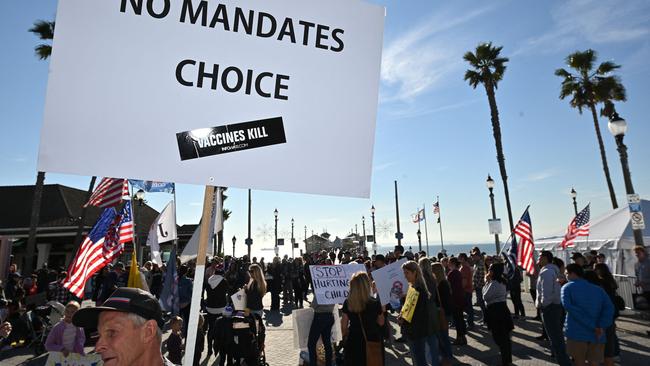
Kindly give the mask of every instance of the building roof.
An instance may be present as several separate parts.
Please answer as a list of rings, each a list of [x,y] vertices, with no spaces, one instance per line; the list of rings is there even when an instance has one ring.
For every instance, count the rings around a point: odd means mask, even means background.
[[[76,227],[80,218],[83,205],[86,201],[87,191],[58,184],[45,184],[43,189],[38,229],[58,229]],[[0,213],[0,230],[6,234],[18,234],[29,230],[34,190],[34,185],[26,186],[0,186],[0,201],[4,206]],[[145,204],[142,206],[134,205],[134,214],[138,236],[146,237],[149,227],[158,215],[157,211]],[[91,206],[87,210],[85,227],[90,228],[97,220],[103,209]]]

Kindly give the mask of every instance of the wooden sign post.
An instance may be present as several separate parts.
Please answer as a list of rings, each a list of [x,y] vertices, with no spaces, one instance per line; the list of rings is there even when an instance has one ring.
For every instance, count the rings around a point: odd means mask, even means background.
[[[205,263],[207,247],[210,237],[210,224],[212,211],[215,209],[215,199],[214,201],[215,190],[213,186],[205,186],[203,209],[201,223],[202,223],[199,235],[199,244],[196,261],[196,267],[195,271],[188,328],[185,351],[184,365],[193,365],[193,360],[198,328],[198,319],[200,311],[200,304],[203,287],[205,270]]]

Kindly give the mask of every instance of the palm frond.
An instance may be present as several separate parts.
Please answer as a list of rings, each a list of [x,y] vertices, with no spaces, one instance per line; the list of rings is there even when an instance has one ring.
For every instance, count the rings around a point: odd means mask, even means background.
[[[53,21],[49,21],[39,20],[34,23],[33,27],[28,30],[37,35],[40,39],[45,40],[52,40],[54,36],[55,22]]]
[[[589,49],[585,51],[578,51],[571,54],[566,59],[567,63],[570,67],[579,71],[582,73],[587,73],[592,70],[597,56],[594,50]]]
[[[471,86],[475,89],[482,80],[481,76],[478,72],[471,70],[467,70],[464,77],[464,80],[469,82],[470,86]]]
[[[605,75],[621,67],[620,65],[615,64],[612,62],[607,61],[600,64],[596,72],[597,75]]]
[[[45,44],[41,44],[35,47],[35,53],[37,57],[41,60],[45,60],[51,56],[52,48],[50,45]]]

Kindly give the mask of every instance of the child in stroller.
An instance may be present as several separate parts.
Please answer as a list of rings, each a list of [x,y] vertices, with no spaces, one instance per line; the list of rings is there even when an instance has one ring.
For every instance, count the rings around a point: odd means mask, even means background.
[[[220,366],[224,365],[227,357],[228,365],[247,366],[267,366],[264,353],[265,328],[259,315],[245,313],[240,311],[235,313],[232,317],[225,316],[218,319],[216,328],[217,330],[214,354],[221,353]]]

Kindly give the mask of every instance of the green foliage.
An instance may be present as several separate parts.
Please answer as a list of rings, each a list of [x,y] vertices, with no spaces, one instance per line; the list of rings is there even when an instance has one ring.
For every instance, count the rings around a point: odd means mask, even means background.
[[[33,27],[28,30],[38,36],[42,40],[46,40],[50,41],[53,40],[55,27],[55,21],[50,21],[39,20],[34,23]],[[47,44],[40,44],[35,47],[35,51],[36,55],[39,59],[44,60],[50,57],[52,50],[51,45]]]
[[[462,58],[468,62],[473,69],[467,70],[465,74],[464,79],[475,89],[479,84],[483,84],[487,87],[493,86],[496,89],[500,80],[502,80],[506,68],[505,64],[509,61],[508,58],[500,57],[502,46],[494,47],[491,42],[479,44],[474,53],[468,51]]]
[[[589,49],[582,52],[578,51],[571,54],[566,57],[566,62],[569,67],[577,72],[574,74],[562,68],[556,70],[555,75],[563,78],[561,86],[559,98],[564,99],[571,96],[570,103],[572,107],[577,108],[581,114],[584,107],[594,106],[601,103],[626,100],[626,92],[619,77],[614,75],[610,75],[611,72],[617,70],[621,66],[609,61],[603,62],[594,71],[594,67],[597,57],[597,53],[593,50]],[[601,114],[605,113],[601,110]]]

